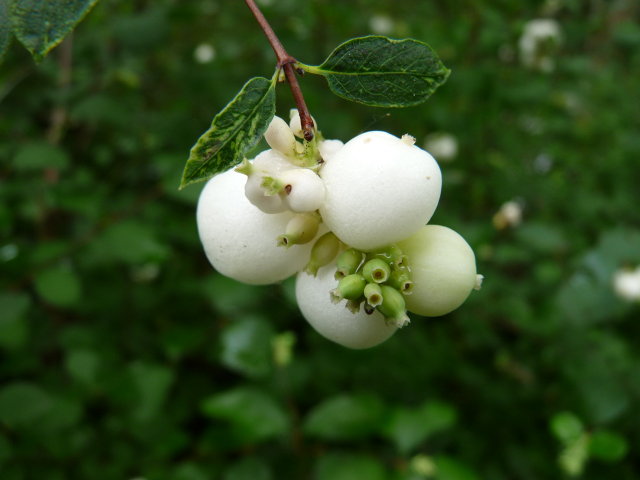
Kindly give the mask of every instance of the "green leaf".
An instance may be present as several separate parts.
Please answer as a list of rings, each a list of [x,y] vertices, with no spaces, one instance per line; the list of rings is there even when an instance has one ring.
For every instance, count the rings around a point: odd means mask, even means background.
[[[54,267],[38,273],[35,279],[35,286],[36,290],[41,297],[48,302],[54,305],[62,307],[69,307],[74,305],[80,300],[81,294],[81,285],[80,280],[76,274],[72,270],[62,267]]]
[[[0,346],[9,349],[16,349],[24,345],[27,339],[29,331],[29,326],[25,317],[31,302],[29,296],[23,293],[15,293],[9,292],[0,294],[0,324]]]
[[[238,440],[244,443],[253,443],[282,435],[289,430],[289,419],[283,408],[272,398],[262,391],[252,388],[244,388],[240,387],[223,393],[211,396],[204,400],[202,407],[203,412],[208,416],[229,421],[233,428],[233,432]]]
[[[222,344],[221,360],[224,365],[236,371],[251,377],[263,377],[269,374],[272,368],[272,339],[275,333],[269,322],[261,318],[254,318],[250,317],[237,320],[226,327],[221,336]]]
[[[550,426],[552,432],[556,437],[559,440],[565,444],[568,444],[577,440],[584,432],[584,427],[580,419],[574,414],[570,412],[562,412],[557,414],[551,419]]]
[[[259,459],[252,457],[248,457],[242,459],[231,466],[225,473],[222,480],[270,480],[273,478],[269,466]]]
[[[97,2],[97,0],[9,0],[11,10],[10,14],[13,31],[18,39],[38,62],[51,50],[61,42],[67,34],[71,32]]]
[[[365,437],[374,433],[384,412],[384,406],[378,398],[370,395],[337,395],[326,400],[315,407],[308,415],[303,428],[309,435],[319,438],[333,440],[339,440]]]
[[[139,362],[135,362],[129,366],[129,371],[137,392],[137,403],[136,408],[133,412],[134,417],[138,420],[144,421],[152,419],[156,415],[163,403],[166,397],[170,387],[174,380],[174,372],[165,366]]]
[[[10,44],[11,38],[11,25],[9,19],[9,0],[0,0],[0,61],[4,55]]]
[[[396,445],[400,452],[407,453],[416,447],[430,436],[440,431],[444,430],[453,426],[457,419],[457,413],[455,409],[448,404],[435,401],[431,401],[416,409],[399,408],[393,412],[388,424],[385,429],[385,433]]]
[[[275,113],[275,81],[260,77],[255,77],[248,81],[234,99],[219,113],[215,116],[210,127],[198,140],[192,148],[184,170],[180,188],[193,183],[209,179],[215,175],[231,168],[240,162],[247,151],[256,145],[266,130]]]
[[[439,456],[434,458],[438,480],[479,480],[479,476],[468,466],[453,458],[445,456]]]
[[[321,456],[316,465],[314,478],[318,480],[350,480],[355,479],[378,480],[384,480],[388,478],[384,468],[378,460],[368,455],[337,453],[330,453]]]
[[[628,448],[628,444],[624,437],[621,436],[613,432],[604,430],[596,432],[591,435],[589,446],[589,452],[593,457],[606,462],[616,462],[622,459],[627,454]]]
[[[395,40],[384,36],[366,36],[352,39],[338,46],[320,66],[299,65],[307,72],[325,76],[333,93],[346,99],[371,106],[384,107],[407,107],[422,103],[441,85],[445,82],[450,72],[442,63],[434,51],[425,43],[412,39]]]
[[[0,391],[0,422],[10,427],[18,428],[29,425],[35,424],[43,420],[53,407],[53,399],[50,394],[37,385],[25,382],[16,382],[9,384]]]
[[[16,170],[28,172],[29,171],[40,170],[45,168],[62,169],[66,168],[70,162],[69,155],[62,148],[43,142],[30,142],[20,148],[13,159],[13,165]]]

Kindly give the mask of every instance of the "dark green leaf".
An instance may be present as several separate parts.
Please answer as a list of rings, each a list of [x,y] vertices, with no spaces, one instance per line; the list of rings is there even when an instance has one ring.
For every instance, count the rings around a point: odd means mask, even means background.
[[[224,474],[223,480],[271,480],[273,477],[268,465],[255,457],[249,457],[241,460],[232,465]]]
[[[184,170],[180,188],[196,182],[206,180],[217,174],[227,170],[239,163],[243,158],[244,154],[258,142],[266,130],[275,113],[275,83],[263,77],[255,77],[248,81],[234,99],[219,113],[215,116],[210,127],[198,140],[192,148]]]
[[[272,371],[272,340],[275,333],[269,322],[261,318],[249,317],[237,320],[226,327],[221,336],[222,344],[222,350],[221,359],[223,364],[232,369],[251,377],[263,377]]]
[[[384,408],[380,400],[376,397],[368,395],[337,395],[326,400],[315,407],[309,414],[305,421],[304,428],[309,435],[320,438],[338,440],[344,439],[361,438],[374,433],[376,426],[382,417]]]
[[[5,53],[10,43],[11,37],[11,27],[9,19],[9,0],[0,0],[0,61]]]
[[[14,0],[11,4],[11,19],[13,31],[18,39],[33,56],[38,61],[63,40],[84,17],[97,2],[97,0]]]
[[[231,423],[235,434],[240,441],[251,443],[261,441],[281,435],[289,429],[289,419],[283,408],[272,398],[265,393],[256,389],[242,387],[206,398],[202,405],[202,409],[205,414],[211,417],[227,420]]]
[[[64,307],[69,307],[74,305],[80,300],[81,294],[81,285],[80,280],[73,270],[62,267],[54,267],[38,273],[35,279],[35,287],[38,294],[48,302],[57,306]]]
[[[0,421],[10,427],[18,427],[35,424],[43,419],[53,407],[53,397],[47,392],[37,385],[25,382],[17,382],[6,385],[0,392]]]
[[[2,293],[0,296],[0,326],[0,346],[10,349],[18,348],[24,344],[28,337],[29,327],[25,317],[31,302],[29,296],[24,293]]]
[[[451,427],[455,424],[457,417],[456,409],[445,403],[433,401],[427,403],[420,407],[415,409],[399,408],[393,413],[388,424],[385,429],[385,434],[393,440],[400,452],[407,453],[417,446],[431,435]]]
[[[412,39],[395,40],[384,36],[366,36],[352,39],[338,46],[319,67],[301,65],[309,73],[324,75],[327,79],[330,89],[337,95],[350,100],[372,106],[385,107],[406,107],[422,103],[441,85],[445,82],[450,72],[442,63],[434,51],[425,43]]]
[[[621,436],[614,432],[608,431],[597,431],[591,436],[589,446],[589,451],[592,456],[600,460],[608,462],[616,462],[622,459],[626,454],[628,450],[628,444],[624,437]]]
[[[329,453],[320,457],[316,466],[315,478],[318,480],[350,480],[355,479],[378,480],[384,480],[388,478],[384,468],[378,460],[372,457],[367,455],[339,453]]]

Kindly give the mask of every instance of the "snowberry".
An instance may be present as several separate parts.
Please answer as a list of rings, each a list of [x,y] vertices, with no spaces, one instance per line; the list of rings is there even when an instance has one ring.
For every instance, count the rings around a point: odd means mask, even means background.
[[[239,281],[250,284],[267,284],[280,281],[301,270],[308,262],[312,243],[292,246],[288,248],[278,247],[276,240],[279,235],[285,232],[287,225],[296,214],[290,212],[267,214],[255,207],[246,197],[244,188],[245,176],[235,171],[231,170],[213,177],[202,190],[197,207],[197,223],[199,235],[207,257],[214,268],[222,274]]]
[[[320,141],[318,147],[320,155],[323,161],[326,162],[330,161],[335,155],[344,145],[343,141],[333,139]]]
[[[464,302],[478,281],[474,254],[471,248],[459,234],[447,227],[435,225],[424,225],[415,235],[397,244],[407,256],[413,284],[412,294],[405,297],[407,308],[410,312],[425,316],[440,316],[455,310]]]
[[[431,155],[414,145],[411,137],[398,138],[386,132],[374,131],[364,133],[347,142],[323,167],[320,174],[325,183],[326,194],[324,203],[320,210],[323,220],[342,242],[360,250],[369,251],[403,240],[418,231],[433,215],[439,199],[441,188],[441,174],[438,165]]]
[[[285,171],[278,177],[278,181],[283,185],[284,193],[284,201],[288,208],[295,212],[311,212],[316,210],[322,205],[325,195],[325,188],[322,179],[310,169],[302,168],[296,168]]]
[[[334,304],[330,293],[336,286],[334,275],[337,266],[333,263],[319,269],[316,276],[303,272],[299,273],[296,279],[296,296],[299,307],[304,317],[318,333],[330,340],[349,348],[358,349],[370,348],[383,342],[396,332],[397,327],[386,322],[384,316],[376,311],[368,315],[362,308],[355,314],[345,307],[345,300]]]

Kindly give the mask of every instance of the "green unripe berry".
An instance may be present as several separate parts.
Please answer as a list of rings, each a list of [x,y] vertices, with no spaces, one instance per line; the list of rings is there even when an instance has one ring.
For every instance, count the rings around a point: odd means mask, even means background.
[[[369,282],[380,283],[384,283],[388,279],[391,272],[390,266],[384,261],[378,258],[374,258],[366,262],[363,267],[362,272],[365,279]]]
[[[336,261],[337,269],[335,276],[337,280],[339,279],[356,272],[363,260],[363,253],[351,248],[341,252]]]

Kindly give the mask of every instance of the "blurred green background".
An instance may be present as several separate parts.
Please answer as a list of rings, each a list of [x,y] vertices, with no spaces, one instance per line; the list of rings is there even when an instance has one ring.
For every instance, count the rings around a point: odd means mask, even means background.
[[[176,190],[191,145],[249,77],[273,73],[274,55],[243,1],[102,0],[68,39],[37,66],[15,41],[0,67],[0,475],[1,480],[44,479],[252,480],[299,479],[329,480],[622,479],[640,478],[640,302],[631,277],[627,291],[613,288],[615,274],[640,265],[640,4],[633,0],[475,0],[407,1],[275,0],[259,2],[289,52],[305,63],[319,64],[339,42],[371,32],[429,42],[452,71],[449,81],[424,105],[404,110],[375,109],[352,104],[332,95],[321,77],[301,79],[306,99],[325,136],[345,140],[372,128],[413,135],[440,160],[444,181],[441,202],[432,222],[453,227],[471,243],[486,284],[459,309],[446,317],[415,320],[379,348],[352,352],[319,337],[297,312],[291,281],[268,287],[249,287],[219,276],[209,266],[196,236],[195,205],[201,185]],[[278,88],[278,114],[285,116],[294,103],[285,85]]]

